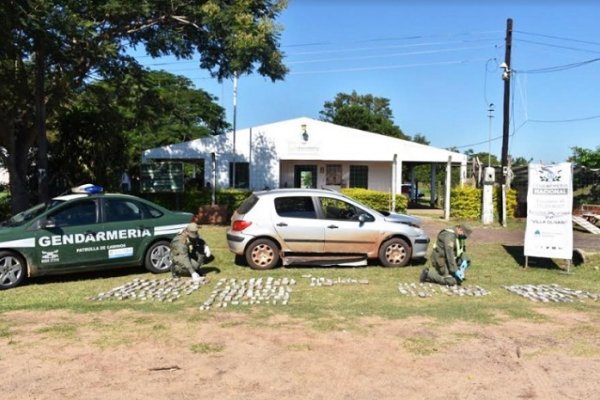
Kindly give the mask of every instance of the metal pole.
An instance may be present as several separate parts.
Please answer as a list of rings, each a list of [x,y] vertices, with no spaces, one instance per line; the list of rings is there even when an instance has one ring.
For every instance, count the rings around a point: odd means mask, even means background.
[[[445,220],[449,220],[450,216],[450,202],[451,170],[452,158],[450,155],[448,158],[448,162],[446,168],[446,182],[445,195],[444,214],[444,218]]]
[[[488,110],[489,124],[489,130],[488,151],[488,167],[492,166],[491,165],[491,149],[492,129],[492,123],[494,108],[494,104],[490,103]]]
[[[237,93],[238,81],[237,72],[234,72],[233,81],[233,149],[232,172],[232,182],[233,188],[236,188],[236,128],[237,106]]]
[[[397,177],[397,154],[394,154],[392,164],[392,197],[391,212],[395,212],[396,210],[396,205]]]

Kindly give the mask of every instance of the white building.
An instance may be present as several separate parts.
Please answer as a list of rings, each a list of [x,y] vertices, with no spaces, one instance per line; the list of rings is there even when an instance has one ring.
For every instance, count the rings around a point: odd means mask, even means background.
[[[399,193],[401,184],[412,177],[402,177],[402,166],[406,163],[410,167],[420,164],[447,165],[460,166],[462,180],[466,177],[467,155],[378,134],[303,117],[227,133],[147,150],[142,153],[142,162],[157,161],[184,161],[199,164],[205,183],[210,183],[215,187],[233,187],[233,164],[235,163],[235,186],[254,190],[283,187],[362,187],[375,190]],[[432,181],[435,177],[436,170],[432,167]]]

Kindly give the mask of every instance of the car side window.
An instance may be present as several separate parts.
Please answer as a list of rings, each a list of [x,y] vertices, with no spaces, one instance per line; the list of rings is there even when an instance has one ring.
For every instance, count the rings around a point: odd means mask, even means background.
[[[106,222],[115,222],[137,220],[142,219],[143,215],[142,209],[138,203],[127,199],[110,199],[106,198],[104,201],[104,218]]]
[[[276,198],[274,202],[276,211],[279,216],[289,218],[303,218],[316,219],[316,213],[313,202],[311,197],[307,196],[299,196],[297,197],[282,197]]]
[[[53,220],[56,227],[66,227],[90,224],[94,224],[97,222],[96,213],[96,203],[92,200],[87,200],[83,201],[80,201],[74,204],[66,206],[55,212],[49,215],[49,219]]]
[[[351,204],[339,199],[329,198],[325,197],[321,197],[320,202],[323,214],[326,219],[339,220],[358,221],[360,215],[365,213],[364,211],[358,208]]]

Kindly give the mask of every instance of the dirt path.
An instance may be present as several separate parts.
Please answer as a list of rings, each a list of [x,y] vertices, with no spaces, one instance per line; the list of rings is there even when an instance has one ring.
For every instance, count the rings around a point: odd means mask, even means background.
[[[585,399],[598,398],[600,387],[596,372],[600,369],[600,337],[598,322],[586,314],[551,314],[551,323],[514,321],[488,326],[460,323],[445,327],[424,319],[393,321],[365,318],[362,331],[319,332],[306,328],[302,322],[285,319],[271,320],[268,326],[252,326],[240,315],[214,315],[203,321],[188,322],[168,316],[159,324],[146,329],[136,329],[136,322],[146,317],[128,312],[76,315],[64,312],[49,312],[41,319],[37,313],[13,312],[2,316],[5,321],[19,328],[14,336],[0,338],[0,368],[3,379],[3,397],[9,399],[243,399]],[[67,335],[43,329],[54,324],[78,326],[76,333]]]

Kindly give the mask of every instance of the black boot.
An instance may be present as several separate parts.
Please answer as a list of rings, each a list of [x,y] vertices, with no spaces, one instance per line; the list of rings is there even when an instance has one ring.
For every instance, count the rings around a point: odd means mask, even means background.
[[[428,268],[424,268],[421,273],[420,275],[419,282],[422,283],[426,282],[428,277]]]

